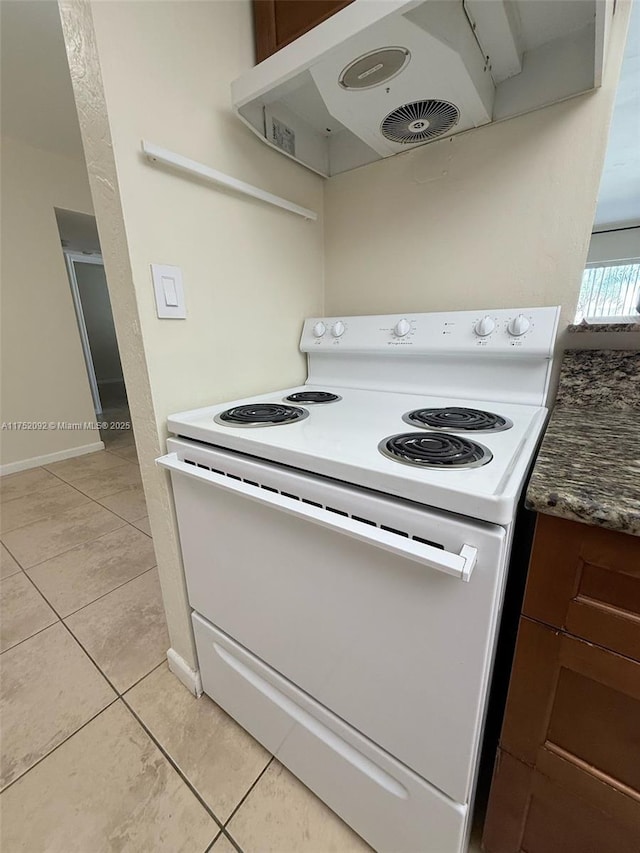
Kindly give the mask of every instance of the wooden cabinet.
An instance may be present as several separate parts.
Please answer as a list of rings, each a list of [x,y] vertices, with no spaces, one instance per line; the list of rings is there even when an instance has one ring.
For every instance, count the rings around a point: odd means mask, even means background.
[[[352,2],[354,0],[253,0],[256,50],[256,63],[260,62],[284,46],[310,30]]]
[[[489,853],[634,853],[640,850],[640,538],[546,516],[539,516],[500,742],[483,835],[483,849]]]
[[[640,661],[640,538],[547,516],[540,516],[537,527],[534,550],[523,611],[526,616]]]

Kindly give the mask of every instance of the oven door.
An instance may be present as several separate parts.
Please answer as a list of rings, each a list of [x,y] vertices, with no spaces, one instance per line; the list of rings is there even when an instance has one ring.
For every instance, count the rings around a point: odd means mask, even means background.
[[[252,654],[460,804],[470,800],[506,567],[506,531],[501,527],[473,521],[231,453],[171,439],[168,454],[158,462],[171,471],[189,598],[195,610]]]

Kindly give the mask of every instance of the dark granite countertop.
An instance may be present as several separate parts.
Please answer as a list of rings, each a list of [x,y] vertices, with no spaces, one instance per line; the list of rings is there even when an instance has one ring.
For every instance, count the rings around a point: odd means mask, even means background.
[[[627,333],[640,331],[640,322],[612,323],[589,323],[583,322],[582,323],[568,325],[567,330],[571,333],[607,333],[612,332]]]
[[[526,495],[526,506],[536,511],[640,536],[640,352],[592,350],[566,352],[562,366],[557,400],[537,458]]]

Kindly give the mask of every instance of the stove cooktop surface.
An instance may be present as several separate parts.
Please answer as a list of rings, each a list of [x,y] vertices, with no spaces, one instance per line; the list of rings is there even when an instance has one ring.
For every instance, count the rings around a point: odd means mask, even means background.
[[[500,523],[509,522],[546,417],[546,409],[537,406],[444,398],[435,396],[307,385],[173,415],[168,420],[169,430],[174,434],[385,493]],[[257,411],[299,409],[304,414],[264,426],[251,420]],[[252,429],[245,429],[246,423],[235,423],[223,413],[245,412]],[[332,405],[318,405],[318,396],[333,395]],[[298,395],[311,395],[306,407]],[[283,401],[295,398],[295,407]]]

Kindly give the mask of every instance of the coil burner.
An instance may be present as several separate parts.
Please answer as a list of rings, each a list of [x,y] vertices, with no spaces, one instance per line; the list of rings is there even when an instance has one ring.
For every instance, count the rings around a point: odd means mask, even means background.
[[[489,463],[492,458],[492,452],[485,447],[466,438],[445,433],[419,433],[412,432],[392,436],[383,440],[378,446],[379,451],[392,460],[417,467],[444,469],[453,469],[479,467]]]
[[[429,408],[413,410],[403,415],[403,419],[407,424],[424,428],[450,430],[456,431],[491,432],[503,431],[511,428],[513,424],[508,418],[486,411],[462,407],[447,407],[443,408]]]
[[[252,427],[284,425],[300,421],[308,417],[309,412],[305,409],[299,407],[272,403],[257,403],[237,406],[224,411],[213,418],[215,422],[227,426]]]

